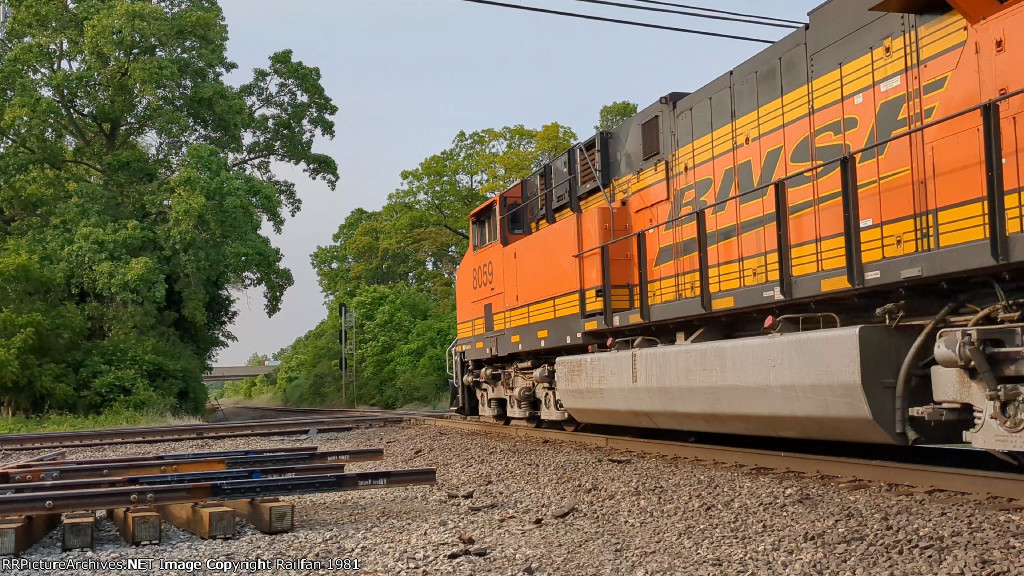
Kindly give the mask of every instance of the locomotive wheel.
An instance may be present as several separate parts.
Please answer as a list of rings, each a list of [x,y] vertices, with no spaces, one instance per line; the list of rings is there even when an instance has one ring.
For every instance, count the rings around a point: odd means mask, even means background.
[[[517,427],[530,428],[537,428],[541,426],[542,421],[538,418],[534,418],[520,419],[518,418],[513,420],[512,425]]]
[[[561,424],[564,430],[568,432],[575,432],[579,430],[583,425],[583,424],[570,417],[567,419],[562,421]]]
[[[494,424],[502,426],[508,425],[510,423],[510,419],[506,416],[490,416],[487,420]]]

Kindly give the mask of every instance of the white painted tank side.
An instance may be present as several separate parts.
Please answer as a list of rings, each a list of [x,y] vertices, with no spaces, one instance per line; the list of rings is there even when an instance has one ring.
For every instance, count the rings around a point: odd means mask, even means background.
[[[889,345],[885,331],[863,326],[809,332],[591,354],[559,358],[556,363],[557,390],[568,412],[580,422],[738,434],[877,443],[899,442],[891,436],[892,402],[899,355],[890,349],[904,347],[905,337]],[[871,328],[867,346],[862,346],[862,328]],[[885,366],[863,367],[878,361]],[[876,377],[892,372],[892,379]]]

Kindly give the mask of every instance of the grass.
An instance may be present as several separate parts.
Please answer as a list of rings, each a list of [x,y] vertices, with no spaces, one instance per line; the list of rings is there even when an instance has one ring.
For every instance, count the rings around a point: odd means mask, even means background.
[[[0,418],[0,434],[34,433],[43,432],[132,427],[145,425],[150,426],[188,424],[202,422],[199,418],[188,416],[178,416],[162,413],[119,409],[88,416],[75,415],[64,413],[52,413],[28,417],[18,415],[8,418]]]

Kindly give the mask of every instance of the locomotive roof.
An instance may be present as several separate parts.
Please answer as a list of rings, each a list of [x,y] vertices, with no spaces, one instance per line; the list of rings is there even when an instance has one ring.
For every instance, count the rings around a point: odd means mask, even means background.
[[[649,116],[659,108],[688,109],[733,84],[735,77],[743,78],[782,56],[797,46],[806,45],[806,53],[810,59],[850,34],[865,27],[893,12],[944,13],[954,9],[944,0],[829,0],[820,4],[808,12],[808,24],[794,30],[779,40],[744,61],[725,71],[715,79],[689,93],[683,92],[672,92],[640,110],[637,114],[613,130],[619,137],[624,136],[637,121]],[[490,198],[475,208],[470,215],[475,214],[494,199]],[[830,54],[828,59],[842,60],[842,54]],[[520,185],[521,180],[509,188]]]

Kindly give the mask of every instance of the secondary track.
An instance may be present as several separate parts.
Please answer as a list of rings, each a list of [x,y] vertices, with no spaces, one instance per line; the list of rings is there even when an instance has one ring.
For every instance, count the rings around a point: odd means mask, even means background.
[[[407,416],[382,414],[368,415],[359,413],[285,418],[171,426],[147,427],[5,435],[0,437],[0,452],[7,451],[97,446],[131,443],[148,443],[181,440],[307,434],[311,432],[338,432],[351,430],[354,426],[395,423],[405,420]]]
[[[270,418],[183,426],[151,427],[0,436],[0,450],[58,449],[62,448],[203,438],[210,439],[234,437],[307,434],[311,432],[347,431],[357,426],[382,425],[411,422],[490,434],[499,434],[546,440],[580,443],[614,449],[651,453],[749,468],[759,471],[787,472],[836,478],[910,486],[925,490],[940,490],[1024,501],[1024,466],[1019,473],[1011,468],[998,471],[959,466],[910,463],[891,459],[888,455],[865,458],[739,447],[711,444],[634,438],[616,434],[598,434],[525,427],[505,426],[453,418],[440,411],[407,411],[293,408],[247,406],[238,408],[249,418],[254,414],[263,414]]]

